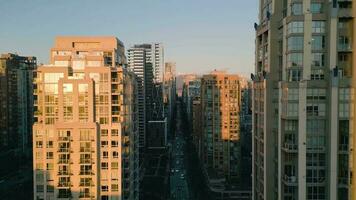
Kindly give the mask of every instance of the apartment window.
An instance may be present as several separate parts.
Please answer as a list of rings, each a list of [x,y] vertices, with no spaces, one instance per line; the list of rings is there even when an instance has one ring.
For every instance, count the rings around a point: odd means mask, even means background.
[[[107,151],[103,151],[102,154],[103,154],[103,158],[108,158],[108,152]]]
[[[350,90],[351,92],[350,88],[340,88],[339,91],[339,100],[344,101],[349,101],[350,99]]]
[[[102,162],[101,165],[101,169],[108,169],[108,162]]]
[[[319,119],[308,119],[306,122],[306,126],[307,134],[323,134],[325,133],[326,125],[325,120]]]
[[[91,186],[91,183],[92,179],[90,178],[80,178],[80,186]]]
[[[310,79],[313,80],[324,80],[324,70],[320,69],[312,69],[310,75]]]
[[[288,100],[298,100],[299,98],[299,90],[296,88],[291,88],[289,89],[288,90]]]
[[[296,81],[300,81],[301,77],[301,70],[295,69],[290,69],[289,72],[289,81],[291,82]]]
[[[111,147],[118,147],[119,142],[117,141],[111,141]]]
[[[53,148],[53,141],[47,141],[46,146],[48,148]]]
[[[350,117],[350,109],[351,111],[350,104],[348,103],[340,103],[339,106],[339,117],[343,117],[346,118]]]
[[[46,169],[49,170],[53,170],[54,168],[54,167],[53,163],[47,163],[46,165]]]
[[[309,89],[311,88],[307,89],[307,100],[325,100],[326,98],[326,90],[324,89]]]
[[[108,147],[108,141],[101,141],[101,147]]]
[[[101,191],[106,192],[110,189],[109,188],[107,185],[102,185],[101,187]]]
[[[36,141],[36,148],[42,148],[43,146],[43,142],[41,141]]]
[[[36,160],[42,160],[42,152],[36,152],[36,157],[35,155]]]
[[[312,33],[325,33],[325,21],[313,21],[312,24]]]
[[[310,116],[325,116],[325,104],[323,103],[316,103],[314,104],[308,103],[306,108],[307,112],[307,115]]]
[[[349,37],[345,36],[339,36],[339,42],[338,40],[339,49],[343,49],[343,50],[347,49],[346,50],[351,48],[350,42],[351,44]]]
[[[296,120],[286,120],[285,125],[285,131],[297,131],[298,129],[298,121]]]
[[[47,152],[46,154],[46,158],[49,159],[53,159],[53,152]]]
[[[99,132],[102,134],[100,135],[104,137],[108,136],[108,130],[107,129],[103,129]]]
[[[80,130],[80,140],[83,141],[90,141],[91,137],[90,139],[90,130]]]
[[[291,6],[291,11],[292,15],[302,15],[303,13],[303,8],[302,3],[293,3]]]
[[[36,192],[44,192],[44,185],[36,185]]]
[[[288,38],[288,51],[302,51],[304,47],[304,37],[300,36],[293,36]]]
[[[311,3],[310,10],[311,13],[314,14],[318,14],[322,13],[322,9],[323,9],[322,3]]]
[[[312,53],[312,66],[321,67],[323,67],[325,63],[324,61],[325,59],[324,53]]]
[[[113,158],[118,158],[119,157],[119,153],[116,151],[114,151],[112,152]]]
[[[303,65],[303,53],[289,53],[287,57],[288,67],[301,66]]]
[[[302,21],[292,21],[294,22],[290,22],[287,27],[287,32],[288,34],[295,33],[303,33],[304,31],[304,22]]]
[[[50,185],[47,185],[47,193],[54,193],[54,186]]]
[[[119,187],[118,189],[118,184],[112,184],[111,187],[111,191],[118,191]]]
[[[111,169],[118,169],[118,162],[112,162],[111,165]]]
[[[299,104],[297,103],[288,103],[287,106],[287,116],[290,117],[297,117],[298,115],[298,108]]]
[[[325,47],[325,36],[312,36],[312,43],[311,41],[312,50],[317,50],[319,51],[324,49]]]
[[[118,133],[118,129],[112,129],[111,132],[111,136],[118,136],[119,134]]]

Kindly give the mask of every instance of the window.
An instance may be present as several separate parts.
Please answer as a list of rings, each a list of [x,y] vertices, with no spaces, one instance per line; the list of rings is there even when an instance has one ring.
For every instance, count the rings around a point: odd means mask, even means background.
[[[111,169],[118,169],[118,162],[112,162],[111,165]]]
[[[348,103],[340,103],[339,106],[339,117],[343,117],[347,118],[350,117],[350,109],[351,111],[350,104]]]
[[[312,66],[321,67],[323,67],[325,63],[324,61],[325,59],[324,53],[312,53]]]
[[[108,152],[107,151],[103,151],[102,154],[103,154],[103,158],[108,158]]]
[[[46,169],[49,170],[53,170],[54,168],[54,167],[53,163],[47,163],[46,167],[47,165]]]
[[[119,142],[117,141],[111,141],[111,147],[118,147]]]
[[[323,9],[322,3],[311,3],[310,10],[311,13],[314,14],[318,14],[322,13],[322,7]]]
[[[313,21],[312,24],[312,33],[325,33],[325,21]]]
[[[47,193],[54,193],[54,186],[50,185],[47,185]]]
[[[339,36],[339,41],[338,43],[339,49],[344,50],[346,50],[351,49],[350,40],[347,36]]]
[[[296,88],[291,88],[289,89],[288,90],[288,100],[298,100],[299,98],[299,90]]]
[[[312,50],[323,50],[325,47],[325,36],[312,36],[312,43],[311,41]]]
[[[111,136],[118,136],[119,134],[118,133],[118,129],[112,129],[111,132]]]
[[[109,187],[106,185],[102,185],[101,187],[101,191],[106,192],[108,191]]]
[[[343,101],[347,101],[351,100],[350,97],[350,90],[351,92],[350,88],[340,88],[339,91],[339,100]]]
[[[325,100],[326,98],[326,90],[324,89],[312,89],[308,88],[307,91],[307,100]]]
[[[287,32],[288,34],[295,33],[303,33],[304,29],[304,22],[302,21],[293,21],[295,22],[290,22],[287,27]]]
[[[41,141],[36,141],[36,148],[42,148],[43,146],[43,142]]]
[[[90,130],[80,130],[80,141],[90,141],[91,137],[90,139]]]
[[[101,165],[101,169],[108,169],[108,163],[106,162],[102,162]]]
[[[101,135],[101,136],[106,137],[104,136],[108,136],[108,130],[107,129],[103,129],[100,131]]]
[[[296,120],[287,120],[285,123],[285,131],[297,131],[298,129],[298,121]]]
[[[311,70],[311,80],[324,80],[324,70],[320,69],[316,69]]]
[[[80,178],[80,186],[91,186],[91,183],[92,179],[90,178]]]
[[[311,104],[313,103],[308,103],[306,109],[308,117],[309,116],[325,116],[325,104],[323,103],[319,103]]]
[[[111,190],[114,191],[118,191],[118,184],[112,184],[111,186]]]
[[[46,147],[49,148],[53,148],[53,141],[47,141]]]
[[[291,6],[291,11],[292,15],[302,15],[303,13],[303,8],[302,3],[293,3]]]
[[[101,141],[101,147],[108,147],[108,141]]]
[[[287,106],[287,116],[290,117],[297,117],[298,115],[298,108],[299,104],[297,103],[288,103]]]
[[[287,57],[288,67],[298,66],[302,66],[303,64],[303,53],[289,53]]]
[[[42,156],[42,152],[36,152],[36,158],[35,156],[36,160],[42,160],[43,159]]]
[[[36,192],[44,192],[44,185],[36,185]]]
[[[53,159],[53,152],[47,152],[46,157],[48,159]]]
[[[295,69],[290,69],[289,72],[289,81],[291,82],[296,81],[300,81],[301,77],[301,70]]]
[[[304,46],[304,37],[300,36],[292,36],[294,37],[289,37],[288,40],[288,51],[303,50]]]
[[[112,152],[113,158],[118,158],[119,157],[119,153],[116,151],[114,151]]]

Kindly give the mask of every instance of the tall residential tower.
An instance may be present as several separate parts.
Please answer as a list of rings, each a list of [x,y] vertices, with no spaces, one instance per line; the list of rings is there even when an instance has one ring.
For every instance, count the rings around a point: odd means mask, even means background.
[[[286,199],[325,199],[329,200],[340,199],[351,199],[351,182],[352,168],[351,161],[353,149],[351,121],[353,117],[353,111],[354,91],[351,87],[351,81],[354,74],[355,57],[354,53],[354,15],[351,10],[355,3],[350,0],[290,0],[286,1],[266,0],[260,0],[259,23],[255,24],[256,34],[256,62],[255,73],[250,77],[254,80],[253,95],[253,200]]]
[[[123,43],[114,37],[56,37],[55,45],[51,50],[51,64],[39,66],[36,73],[34,82],[35,108],[35,122],[33,126],[34,199],[100,199],[105,200],[138,199],[139,180],[138,169],[137,101],[137,89],[136,76],[122,67],[125,62],[124,48]]]

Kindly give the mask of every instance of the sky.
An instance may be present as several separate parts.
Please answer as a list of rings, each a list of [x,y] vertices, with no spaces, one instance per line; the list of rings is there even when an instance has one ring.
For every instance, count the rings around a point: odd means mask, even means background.
[[[115,36],[124,42],[126,49],[137,43],[162,42],[165,48],[165,61],[171,61],[176,62],[178,73],[207,73],[214,69],[227,71],[233,73],[239,73],[246,76],[254,71],[254,39],[255,35],[253,24],[257,20],[258,0],[62,0],[58,1],[52,0],[3,0],[0,5],[0,53],[12,52],[21,55],[29,55],[38,57],[39,63],[49,63],[49,50],[53,46],[55,37],[60,35],[91,36]]]

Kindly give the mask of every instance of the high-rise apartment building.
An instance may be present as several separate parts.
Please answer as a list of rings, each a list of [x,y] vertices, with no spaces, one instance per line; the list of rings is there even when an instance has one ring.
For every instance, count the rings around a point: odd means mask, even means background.
[[[146,124],[149,119],[147,115],[151,114],[149,111],[151,99],[152,81],[153,77],[152,76],[152,64],[146,62],[146,58],[147,54],[145,48],[136,46],[138,47],[129,48],[128,53],[128,68],[137,75],[138,85],[138,119],[139,127],[138,125],[139,137],[139,146],[141,149],[145,147],[146,141]]]
[[[3,156],[9,151],[15,151],[29,156],[31,146],[33,110],[33,94],[32,80],[33,72],[36,68],[36,57],[24,57],[13,54],[3,54],[0,58],[0,149]]]
[[[145,53],[145,59],[146,63],[150,63],[152,67],[153,75],[153,79],[155,83],[161,82],[163,81],[164,65],[165,64],[164,59],[164,48],[162,43],[153,43],[149,44],[136,44],[131,48],[135,48],[144,49]]]
[[[325,199],[329,200],[340,199],[351,199],[351,190],[353,136],[351,123],[353,112],[354,91],[351,87],[351,81],[354,74],[355,58],[354,54],[355,14],[352,10],[355,6],[353,1],[339,0],[330,1],[324,0],[282,1],[260,0],[259,23],[255,24],[256,32],[256,61],[255,74],[251,76],[254,82],[253,91],[253,190],[253,200],[286,199]]]
[[[220,186],[222,187],[229,182],[239,181],[240,175],[240,156],[241,152],[240,135],[240,121],[239,114],[241,107],[241,90],[238,76],[225,73],[225,72],[214,71],[210,74],[202,76],[201,83],[201,92],[202,134],[202,149],[203,158],[200,158],[203,162],[209,177],[215,177],[211,179],[215,179],[222,180],[226,178],[226,182],[222,182]],[[211,184],[210,182],[211,187],[215,187]]]
[[[198,78],[194,80],[189,80],[188,82],[184,82],[183,85],[182,98],[185,105],[186,112],[187,114],[188,122],[191,122],[193,113],[192,109],[193,103],[193,99],[200,96],[200,90],[201,90],[200,86],[201,82],[200,78]]]
[[[174,125],[173,120],[175,110],[176,98],[176,63],[172,62],[168,62],[166,63],[165,64],[165,68],[163,78],[163,102],[165,109],[165,115],[167,118],[168,128],[169,133]]]
[[[137,88],[136,75],[122,67],[125,62],[124,48],[123,43],[114,37],[56,37],[55,45],[51,50],[51,64],[38,66],[34,79],[35,122],[33,126],[33,158],[34,180],[34,199],[100,199],[105,200],[138,199],[139,180],[137,118]]]

